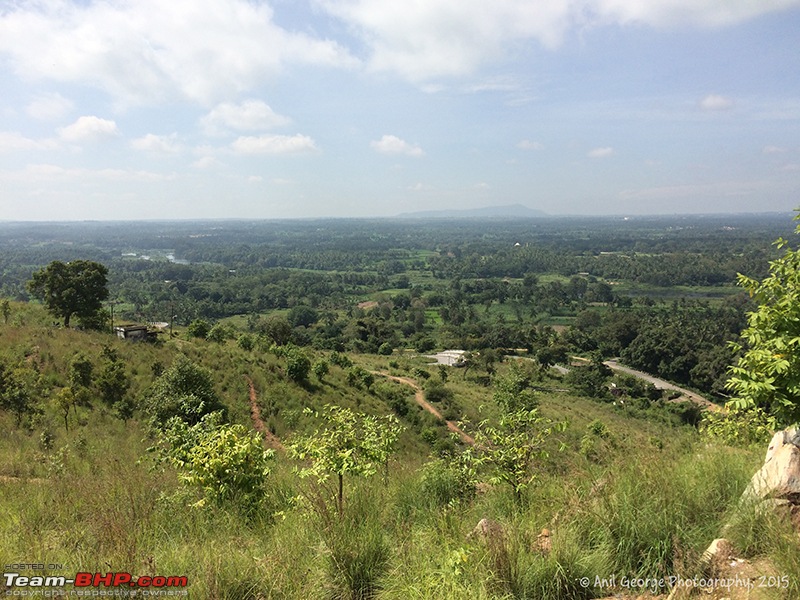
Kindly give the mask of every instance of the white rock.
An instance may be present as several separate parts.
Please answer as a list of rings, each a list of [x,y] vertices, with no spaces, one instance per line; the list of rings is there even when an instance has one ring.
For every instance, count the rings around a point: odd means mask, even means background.
[[[771,498],[786,499],[796,503],[800,500],[800,449],[792,443],[785,443],[785,438],[778,439],[778,433],[773,439],[776,448],[771,444],[767,460],[760,470],[754,475],[743,495],[744,500],[761,500]]]

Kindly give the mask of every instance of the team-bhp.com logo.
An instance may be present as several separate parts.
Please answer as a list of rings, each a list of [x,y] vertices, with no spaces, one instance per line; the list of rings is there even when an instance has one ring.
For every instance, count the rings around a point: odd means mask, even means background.
[[[188,583],[187,576],[141,576],[135,579],[129,572],[118,572],[102,573],[78,572],[73,579],[62,576],[25,576],[12,572],[3,573],[5,588],[42,588],[63,587],[71,584],[76,588],[122,587],[131,588],[185,588]]]

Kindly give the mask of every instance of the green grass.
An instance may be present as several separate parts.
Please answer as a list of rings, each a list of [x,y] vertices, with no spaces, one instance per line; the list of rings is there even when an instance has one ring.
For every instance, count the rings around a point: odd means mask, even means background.
[[[508,486],[487,484],[487,473],[477,468],[478,487],[464,483],[446,457],[429,466],[436,442],[424,438],[429,429],[446,440],[444,429],[415,405],[410,388],[377,379],[370,391],[347,385],[346,369],[333,366],[322,382],[312,376],[303,386],[287,380],[283,358],[259,351],[245,352],[235,345],[175,339],[159,347],[126,343],[109,335],[49,330],[36,327],[4,327],[0,332],[4,356],[26,356],[40,369],[45,393],[39,402],[41,412],[17,428],[12,415],[0,411],[0,425],[6,433],[0,440],[0,555],[20,560],[67,564],[69,570],[128,571],[138,575],[187,575],[190,597],[215,598],[522,598],[558,600],[606,597],[611,591],[579,584],[581,578],[688,576],[701,572],[699,554],[733,522],[731,538],[748,556],[767,561],[791,580],[785,599],[797,597],[800,574],[798,541],[781,519],[738,509],[740,494],[762,459],[761,451],[740,451],[708,443],[693,430],[641,415],[633,417],[614,406],[556,391],[539,393],[540,410],[546,417],[568,420],[568,430],[548,442],[549,456],[536,463],[537,479],[518,503]],[[263,417],[284,441],[317,425],[303,410],[333,403],[376,414],[388,414],[395,396],[407,402],[406,428],[385,484],[382,477],[348,479],[344,516],[340,519],[332,509],[333,488],[297,478],[297,463],[278,452],[262,509],[255,518],[242,516],[233,507],[218,509],[195,507],[199,491],[181,486],[173,469],[155,466],[146,449],[152,442],[141,418],[121,423],[99,400],[76,411],[67,432],[49,394],[67,383],[68,362],[77,350],[96,358],[104,343],[117,349],[132,378],[132,393],[139,398],[153,380],[152,363],[168,366],[179,351],[210,369],[232,421],[250,425],[247,375],[254,380]],[[498,417],[491,389],[478,383],[476,370],[449,370],[447,384],[460,409],[473,422]],[[412,376],[425,359],[394,356],[350,356],[361,367]],[[498,522],[504,534],[484,541],[468,534],[482,517]],[[541,529],[551,530],[551,550],[540,547]],[[537,382],[542,388],[561,389],[558,378]],[[508,366],[498,363],[500,377]],[[436,367],[425,367],[438,379]],[[306,349],[314,358],[325,355]]]

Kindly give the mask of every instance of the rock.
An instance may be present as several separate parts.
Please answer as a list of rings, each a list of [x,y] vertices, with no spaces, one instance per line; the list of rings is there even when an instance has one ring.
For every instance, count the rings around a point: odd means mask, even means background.
[[[713,540],[702,556],[701,562],[709,566],[716,571],[717,571],[734,556],[734,548],[730,541],[724,538],[718,538]]]
[[[764,462],[766,463],[770,462],[776,452],[785,445],[791,444],[800,448],[800,427],[793,427],[782,431],[775,433],[768,447]]]
[[[549,529],[544,528],[537,537],[536,548],[537,551],[542,554],[549,554],[552,549],[551,533]]]
[[[477,538],[486,541],[493,541],[501,539],[503,537],[504,533],[502,525],[498,522],[487,518],[482,518],[471,532],[467,536],[467,540]]]
[[[746,501],[753,501],[769,499],[783,499],[788,500],[794,504],[800,504],[800,448],[792,443],[785,443],[785,437],[778,436],[787,432],[780,432],[774,436],[767,455],[767,460],[759,471],[752,478],[742,497]]]

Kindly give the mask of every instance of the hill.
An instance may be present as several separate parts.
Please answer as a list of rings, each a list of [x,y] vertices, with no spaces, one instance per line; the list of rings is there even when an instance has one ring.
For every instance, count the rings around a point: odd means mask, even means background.
[[[30,386],[29,408],[18,420],[11,411],[0,411],[0,424],[7,433],[0,442],[0,502],[11,517],[0,524],[0,554],[33,558],[48,565],[48,574],[69,576],[72,570],[130,572],[134,577],[185,576],[190,597],[217,599],[371,597],[588,599],[626,590],[593,585],[595,578],[647,573],[657,576],[694,573],[696,558],[718,531],[758,463],[760,454],[707,444],[692,427],[672,418],[667,405],[646,409],[577,396],[557,372],[541,371],[531,361],[499,363],[490,377],[476,365],[469,370],[429,366],[426,359],[402,352],[384,356],[245,343],[230,337],[213,341],[177,336],[152,345],[125,342],[109,334],[54,329],[38,307],[14,303],[15,325],[0,327],[6,373]],[[345,470],[343,511],[335,508],[336,480],[297,476],[317,463],[313,455],[298,456],[273,443],[276,435],[286,449],[303,435],[324,440],[326,405],[382,418],[394,414],[403,430],[394,454],[382,467]],[[228,425],[187,427],[148,423],[153,398],[164,397],[164,381],[193,380],[174,376],[175,363],[186,359],[207,373],[214,395],[225,408]],[[567,422],[567,430],[544,436],[526,460],[520,477],[501,468],[500,456],[485,452],[487,438],[497,450],[514,441],[490,433],[504,431],[503,406],[517,398],[533,399],[541,418]],[[379,371],[415,381],[446,419],[469,418],[462,426],[477,438],[474,448],[450,437],[444,424],[416,405],[411,387],[368,374]],[[135,413],[127,418],[105,402],[103,378],[110,361],[124,365]],[[276,454],[253,463],[260,451],[246,440],[258,435],[251,417],[254,398]],[[326,361],[328,369],[314,369],[298,379],[292,366],[299,352],[313,365]],[[468,533],[485,517],[491,523],[488,535]],[[355,458],[365,437],[358,435],[347,455]],[[539,421],[522,440],[532,439],[548,422]],[[219,483],[242,488],[243,497],[228,493]],[[72,385],[81,401],[62,402]],[[235,473],[212,465],[238,463]],[[253,464],[269,465],[259,476],[251,471]],[[81,384],[76,371],[92,374]]]

